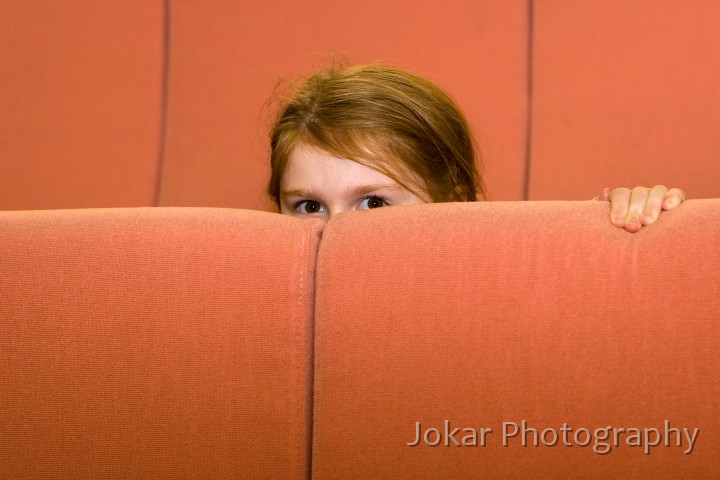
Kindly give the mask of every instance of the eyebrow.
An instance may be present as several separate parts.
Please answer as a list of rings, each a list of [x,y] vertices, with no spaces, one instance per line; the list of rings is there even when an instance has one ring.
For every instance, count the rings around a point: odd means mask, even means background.
[[[395,183],[388,183],[386,184],[374,184],[362,185],[355,188],[351,188],[343,192],[347,195],[356,196],[361,196],[379,190],[402,190],[403,187]],[[293,196],[307,198],[320,198],[319,192],[313,189],[308,189],[299,188],[295,189],[282,190],[280,195],[287,196]]]
[[[301,188],[297,189],[281,190],[281,196],[288,196],[308,198],[319,198],[320,196],[316,190],[312,189],[304,189]]]

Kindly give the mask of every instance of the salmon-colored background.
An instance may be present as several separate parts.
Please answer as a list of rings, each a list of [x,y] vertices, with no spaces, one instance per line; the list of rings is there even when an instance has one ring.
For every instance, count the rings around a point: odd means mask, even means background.
[[[0,209],[26,209],[131,206],[147,206],[155,203],[161,137],[163,56],[163,2],[142,0],[98,2],[94,0],[36,1],[1,0],[0,5]]]
[[[369,1],[361,2],[321,0],[301,2],[157,0],[144,1],[40,0],[0,0],[0,209],[27,209],[142,206],[208,206],[271,209],[264,191],[268,174],[266,134],[277,104],[272,100],[277,83],[342,60],[352,63],[376,61],[397,65],[428,77],[449,91],[467,114],[485,160],[485,179],[492,200],[592,198],[602,187],[664,184],[683,187],[693,197],[720,197],[716,179],[720,177],[720,4],[713,1],[529,0]]]
[[[577,199],[605,186],[668,183],[685,188],[691,197],[720,196],[720,2],[697,0],[606,0],[600,1],[545,0],[535,3],[533,55],[533,100],[530,199]]]

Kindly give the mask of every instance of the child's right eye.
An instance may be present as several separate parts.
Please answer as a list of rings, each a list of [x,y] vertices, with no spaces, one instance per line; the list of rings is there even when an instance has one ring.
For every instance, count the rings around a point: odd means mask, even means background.
[[[323,213],[325,210],[323,206],[319,202],[311,200],[306,200],[298,203],[295,208],[300,213],[308,214]]]

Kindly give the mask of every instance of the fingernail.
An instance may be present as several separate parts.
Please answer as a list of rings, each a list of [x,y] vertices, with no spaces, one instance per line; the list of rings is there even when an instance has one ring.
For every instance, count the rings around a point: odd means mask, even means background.
[[[631,232],[635,232],[638,231],[641,227],[641,225],[635,220],[633,220],[625,224],[626,231],[627,230]]]

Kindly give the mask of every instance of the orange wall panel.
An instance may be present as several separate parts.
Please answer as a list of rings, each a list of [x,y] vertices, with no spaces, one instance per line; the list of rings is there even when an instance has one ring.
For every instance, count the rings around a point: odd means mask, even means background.
[[[153,205],[155,200],[161,132],[164,3],[160,0],[106,1],[85,0],[43,1],[0,0],[0,209],[37,209]]]
[[[206,1],[174,0],[170,9],[170,76],[168,106],[168,133],[160,205],[174,206],[193,205],[250,208],[271,208],[264,189],[269,173],[267,134],[276,106],[268,103],[280,78],[292,78],[329,65],[338,54],[352,63],[376,61],[397,65],[431,78],[452,94],[470,119],[486,161],[486,181],[492,199],[521,199],[523,189],[527,98],[527,10],[525,1],[486,1],[454,0],[442,3],[412,0],[390,2],[375,0],[360,2],[318,0],[310,2]]]
[[[598,0],[577,2],[572,0],[544,0],[534,3],[532,135],[530,199],[584,199],[598,194],[603,187],[663,184],[682,187],[693,197],[720,197],[720,3],[713,0]]]
[[[280,78],[293,78],[330,64],[336,56],[354,63],[380,61],[413,70],[436,81],[454,96],[470,119],[485,161],[485,178],[491,200],[516,200],[524,198],[528,96],[528,54],[532,54],[532,103],[529,199],[578,199],[594,197],[605,186],[668,184],[685,188],[692,197],[720,197],[716,179],[720,174],[720,32],[720,4],[710,0],[625,1],[515,0],[453,0],[440,6],[430,1],[307,2],[303,3],[214,0],[201,3],[189,0],[113,1],[70,0],[62,2],[0,0],[0,209],[21,209],[159,205],[192,205],[271,209],[264,190],[268,174],[267,132],[277,104],[269,101]],[[168,73],[167,113],[163,108],[163,74]],[[165,34],[169,41],[169,71],[165,72]],[[528,52],[528,27],[532,48]]]

